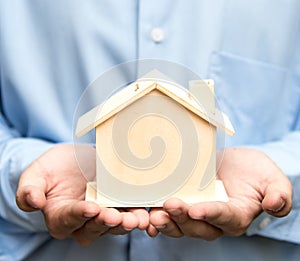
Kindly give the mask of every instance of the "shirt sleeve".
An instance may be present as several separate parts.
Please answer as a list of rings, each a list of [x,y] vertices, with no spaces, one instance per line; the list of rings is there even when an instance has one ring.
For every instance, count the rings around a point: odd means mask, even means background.
[[[0,217],[8,222],[18,226],[17,230],[32,231],[46,231],[46,228],[42,214],[40,211],[29,213],[24,212],[19,209],[16,204],[15,197],[16,192],[20,175],[31,162],[33,161],[53,145],[49,142],[33,138],[24,138],[15,130],[9,127],[4,118],[0,113]]]

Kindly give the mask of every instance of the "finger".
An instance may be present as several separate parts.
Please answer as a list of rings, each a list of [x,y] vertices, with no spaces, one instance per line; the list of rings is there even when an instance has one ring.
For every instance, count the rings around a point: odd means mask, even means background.
[[[122,235],[128,233],[122,226],[123,218],[122,211],[121,213],[118,209],[112,208],[103,208],[103,210],[101,214],[97,217],[100,225],[102,224],[106,227],[108,228],[107,233],[115,234],[118,235]],[[101,232],[101,228],[99,228],[100,230]]]
[[[160,231],[157,229],[161,226],[162,227],[164,227],[166,222],[168,222],[168,219],[164,222],[159,223],[159,221],[161,221],[159,217],[155,217],[156,214],[155,213],[159,211],[163,211],[162,208],[151,208],[149,212],[149,225],[147,229],[147,234],[151,237],[156,237],[159,233]],[[165,212],[164,212],[165,214],[167,213]],[[155,227],[157,226],[158,228]]]
[[[154,226],[151,224],[150,223],[147,229],[147,234],[151,237],[155,237],[159,234],[159,230]]]
[[[208,241],[211,241],[223,235],[223,232],[218,228],[208,223],[201,220],[196,220],[192,219],[189,215],[189,210],[190,206],[178,199],[171,199],[165,202],[164,207],[165,211],[170,215],[171,219],[175,221],[181,232],[186,236],[200,238],[204,239]]]
[[[44,191],[42,187],[43,186],[30,185],[24,186],[20,185],[18,189],[16,195],[16,202],[19,208],[24,211],[29,212],[39,210],[43,208],[46,204],[46,199]]]
[[[189,221],[188,211],[189,207],[186,203],[179,199],[175,198],[171,198],[164,203],[164,209],[175,222],[179,225],[183,225],[187,222]]]
[[[45,195],[47,190],[47,186],[46,181],[42,174],[43,173],[39,167],[38,163],[34,164],[31,164],[22,174],[19,181],[18,188],[16,194],[16,202],[19,208],[25,211],[35,211],[41,209],[45,206],[46,202],[46,197]]]
[[[61,239],[65,238],[69,236],[76,230],[80,228],[90,219],[99,215],[100,211],[100,207],[96,204],[92,202],[80,201],[71,201],[65,205],[59,208],[60,209],[55,209],[47,207],[43,210],[46,221],[47,226],[52,236],[56,238]]]
[[[137,228],[144,230],[149,226],[149,215],[146,209],[140,208],[129,208],[125,209],[118,209],[121,213],[122,217],[122,221],[120,225],[116,227],[111,228],[108,233],[115,234],[125,234]]]
[[[121,227],[126,231],[130,231],[138,227],[139,223],[139,221],[138,217],[134,214],[130,212],[123,212],[122,215],[122,220]]]
[[[230,202],[203,202],[201,203],[195,204],[191,206],[188,212],[189,216],[193,219],[197,220],[204,221],[217,228],[223,231],[225,235],[237,236],[242,235],[246,230],[250,224],[253,218],[252,213],[250,216],[247,212],[242,210],[238,205],[236,206]]]
[[[87,246],[101,236],[106,233],[110,230],[114,231],[118,228],[122,221],[122,217],[120,213],[117,209],[111,208],[101,208],[99,215],[87,221],[83,226],[72,233],[73,238],[75,238],[78,243],[83,246]],[[121,232],[117,233],[115,234],[122,234]],[[109,232],[113,234],[115,232]]]
[[[126,210],[136,216],[138,220],[138,224],[137,228],[141,229],[139,230],[144,230],[148,228],[149,224],[149,214],[147,210],[143,208],[130,208]]]
[[[183,234],[179,228],[176,224],[170,217],[167,212],[161,209],[154,209],[150,211],[150,224],[156,229],[155,231],[152,227],[148,232],[151,236],[155,236],[157,232],[158,231],[168,236],[177,238],[183,236]]]
[[[108,227],[115,227],[121,224],[123,219],[122,214],[121,212],[114,208],[102,208],[100,215],[97,217],[98,221],[98,224],[104,224]]]
[[[191,206],[188,213],[190,217],[196,220],[202,220],[208,222],[213,225],[220,227],[222,227],[226,225],[230,225],[232,223],[236,223],[236,219],[241,216],[239,214],[240,211],[236,212],[234,212],[234,208],[231,203],[219,202],[201,202],[203,203],[198,203]]]
[[[278,217],[282,217],[287,215],[290,211],[292,207],[292,187],[288,181],[284,182],[281,180],[280,184],[276,183],[269,184],[266,189],[265,192],[265,196],[262,202],[262,206],[265,211],[269,214]]]
[[[120,219],[118,223],[108,223],[106,220],[105,225],[109,227],[108,233],[116,235],[123,235],[128,233],[134,229],[138,227],[139,223],[138,217],[134,214],[130,212],[124,211],[126,210],[122,208],[123,209],[116,209],[114,210],[119,211]]]

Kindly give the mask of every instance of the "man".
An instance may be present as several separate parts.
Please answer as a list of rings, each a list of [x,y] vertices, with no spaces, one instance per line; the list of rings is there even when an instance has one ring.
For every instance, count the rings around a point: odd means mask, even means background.
[[[46,260],[50,259],[71,260],[93,259],[118,260],[186,260],[212,259],[221,260],[247,259],[252,260],[295,260],[299,252],[298,187],[300,168],[297,156],[300,150],[299,93],[300,69],[298,1],[292,1],[288,6],[283,2],[259,1],[244,1],[240,3],[229,3],[223,0],[205,1],[127,1],[65,1],[61,3],[30,1],[1,1],[1,107],[0,150],[1,186],[0,203],[1,241],[0,256],[2,260]],[[74,155],[73,146],[66,144],[72,140],[72,120],[76,105],[85,87],[101,73],[114,65],[131,60],[145,58],[167,59],[187,66],[204,78],[215,79],[217,96],[222,108],[230,117],[236,130],[236,136],[229,140],[227,146],[236,148],[226,149],[218,175],[223,181],[230,197],[229,203],[200,203],[190,207],[176,198],[166,201],[163,209],[152,209],[149,214],[144,209],[130,209],[124,212],[114,209],[101,209],[95,204],[84,201],[84,181]],[[82,145],[89,173],[93,172],[93,164],[87,164],[93,159],[94,148]],[[291,208],[292,188],[286,176],[291,180],[294,190],[294,209],[285,219],[272,218],[287,215]],[[29,213],[21,211],[15,203],[15,193],[18,206]],[[103,99],[109,94],[103,89]],[[209,243],[200,239],[210,240],[218,239]],[[226,235],[240,237],[220,237]],[[255,219],[264,209],[264,213]]]

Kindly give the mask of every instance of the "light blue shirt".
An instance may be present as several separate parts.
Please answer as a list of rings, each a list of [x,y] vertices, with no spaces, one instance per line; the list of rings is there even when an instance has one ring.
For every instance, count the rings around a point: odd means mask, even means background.
[[[33,0],[2,0],[0,8],[0,62],[1,76],[0,161],[0,260],[96,260],[231,260],[299,260],[300,254],[300,131],[300,2],[296,0],[285,1],[257,0],[232,1],[220,0],[138,0],[88,0],[41,1]],[[226,146],[253,146],[267,153],[289,177],[294,186],[294,207],[289,216],[279,219],[262,214],[253,223],[244,236],[236,238],[224,237],[212,242],[188,238],[173,239],[160,235],[154,239],[147,237],[144,232],[135,231],[125,236],[104,236],[88,248],[82,248],[71,239],[59,240],[49,237],[41,213],[26,213],[19,210],[15,203],[15,192],[19,177],[26,166],[56,142],[72,142],[73,115],[78,101],[85,88],[102,73],[118,63],[144,58],[157,58],[179,63],[189,68],[204,78],[213,78],[215,82],[217,96],[221,109],[228,114],[236,130],[236,136],[227,140]],[[109,95],[103,90],[103,98]]]

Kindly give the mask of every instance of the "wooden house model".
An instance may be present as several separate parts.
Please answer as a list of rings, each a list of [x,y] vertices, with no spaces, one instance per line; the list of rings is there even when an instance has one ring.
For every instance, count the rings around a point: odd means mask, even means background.
[[[202,201],[227,201],[227,195],[222,182],[216,179],[216,129],[219,128],[231,136],[235,133],[227,116],[215,108],[214,89],[214,84],[213,80],[190,81],[190,91],[178,85],[158,72],[154,71],[117,92],[103,103],[80,117],[77,124],[76,135],[79,137],[96,127],[96,149],[97,153],[96,162],[97,168],[96,181],[87,182],[86,200],[94,201],[103,206],[115,207],[162,206],[165,200],[171,197],[177,197],[188,203],[194,203]]]

